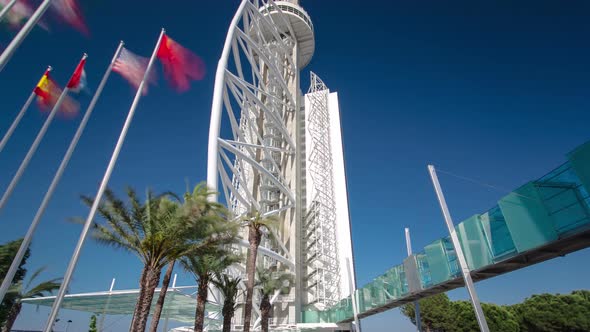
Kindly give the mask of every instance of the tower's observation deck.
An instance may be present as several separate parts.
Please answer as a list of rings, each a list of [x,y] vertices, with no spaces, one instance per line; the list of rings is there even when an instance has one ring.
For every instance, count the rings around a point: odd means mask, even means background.
[[[288,34],[295,37],[298,47],[297,65],[299,69],[304,68],[310,62],[315,50],[315,41],[313,24],[308,14],[303,8],[296,4],[286,1],[275,1],[274,5],[268,4],[259,8],[262,14],[271,16],[281,34]],[[265,38],[270,38],[271,32],[270,30],[263,31]],[[290,26],[284,18],[288,19]]]

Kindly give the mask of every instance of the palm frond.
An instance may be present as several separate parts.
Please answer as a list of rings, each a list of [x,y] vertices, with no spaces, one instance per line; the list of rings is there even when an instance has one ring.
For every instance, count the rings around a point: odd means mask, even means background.
[[[263,295],[270,295],[275,292],[280,290],[282,294],[288,293],[290,287],[293,281],[293,277],[292,273],[284,271],[278,271],[274,268],[267,269],[258,267],[256,270],[257,271],[258,279],[256,283]]]

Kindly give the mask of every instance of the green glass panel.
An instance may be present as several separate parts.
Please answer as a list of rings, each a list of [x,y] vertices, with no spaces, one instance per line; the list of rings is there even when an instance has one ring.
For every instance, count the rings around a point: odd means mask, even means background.
[[[516,254],[516,249],[506,222],[499,207],[497,206],[480,216],[480,220],[482,225],[482,228],[489,243],[494,261],[497,262],[513,256]]]
[[[430,270],[427,257],[424,251],[417,254],[416,255],[416,259],[418,267],[419,276],[421,283],[423,289],[430,287],[433,284],[432,281]]]
[[[430,270],[431,280],[433,284],[437,284],[450,279],[451,274],[447,258],[443,246],[443,240],[438,240],[425,247],[425,251],[427,258],[428,263]]]
[[[575,150],[569,153],[568,156],[569,162],[573,170],[581,181],[587,191],[590,191],[590,141],[589,141],[575,149]]]
[[[319,323],[320,321],[320,313],[317,311],[303,311],[302,313],[302,317],[303,323]]]
[[[488,242],[485,236],[479,214],[475,215],[455,226],[468,266],[470,270],[475,270],[487,265],[493,264],[492,256],[490,251]]]
[[[565,234],[579,227],[587,224],[590,220],[587,206],[579,191],[577,183],[551,182],[538,183],[537,186],[546,208],[551,216],[558,234]]]
[[[403,265],[398,265],[388,270],[384,277],[384,281],[386,285],[385,291],[387,291],[386,296],[389,301],[398,299],[404,296],[408,293],[408,288],[405,274],[405,270]]]
[[[557,233],[552,219],[544,205],[538,190],[532,182],[528,183],[501,199],[498,203],[503,215],[518,252],[522,252],[540,246],[557,239]]]

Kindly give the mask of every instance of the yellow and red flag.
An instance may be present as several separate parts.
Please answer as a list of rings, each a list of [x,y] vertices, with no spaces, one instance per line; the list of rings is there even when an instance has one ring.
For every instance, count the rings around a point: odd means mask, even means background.
[[[49,68],[41,78],[34,90],[34,91],[37,96],[37,100],[39,105],[42,110],[51,110],[55,105],[62,92],[62,90],[55,81],[51,78],[49,74],[51,70]],[[67,95],[61,105],[60,111],[67,116],[73,116],[78,113],[79,106],[77,102],[69,97]]]
[[[39,97],[37,98],[39,105],[45,108],[48,108],[53,106],[57,100],[57,98],[59,95],[59,88],[49,75],[51,70],[49,68],[43,75],[34,90],[35,94]]]
[[[165,76],[169,82],[176,90],[181,92],[189,89],[191,80],[200,80],[204,78],[205,74],[205,66],[203,60],[166,35],[163,35],[161,43],[157,52],[157,57],[162,61]]]

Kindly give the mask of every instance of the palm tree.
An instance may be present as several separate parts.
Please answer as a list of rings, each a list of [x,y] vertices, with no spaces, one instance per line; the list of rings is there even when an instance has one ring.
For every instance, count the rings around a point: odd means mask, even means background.
[[[288,294],[293,278],[290,273],[280,271],[276,271],[276,268],[267,269],[257,268],[258,279],[257,286],[260,287],[261,299],[260,307],[261,315],[261,328],[262,332],[268,332],[268,323],[270,315],[272,311],[272,305],[269,298],[277,292],[284,294]]]
[[[182,212],[184,221],[184,225],[175,229],[177,241],[177,250],[171,252],[168,258],[168,267],[164,276],[161,290],[154,311],[150,328],[150,332],[156,332],[174,267],[177,260],[186,255],[195,255],[212,246],[219,246],[230,243],[235,240],[236,232],[236,224],[226,221],[226,210],[224,206],[218,203],[209,201],[209,197],[216,193],[209,190],[205,184],[198,184],[192,192],[185,192]]]
[[[238,277],[233,277],[227,274],[216,274],[216,278],[210,280],[215,286],[222,294],[224,298],[222,310],[223,320],[223,327],[222,332],[231,332],[231,323],[236,307],[236,303],[237,297],[239,290],[239,285],[242,279]]]
[[[148,191],[145,204],[140,202],[135,191],[128,187],[127,192],[128,204],[126,204],[110,190],[105,191],[105,201],[100,205],[98,211],[106,223],[93,223],[93,237],[98,243],[131,252],[138,256],[144,265],[139,282],[140,290],[133,317],[130,331],[145,331],[151,305],[155,290],[159,283],[161,272],[163,268],[168,262],[170,256],[178,250],[177,234],[185,225],[186,218],[182,218],[180,204],[169,199],[173,194],[166,194],[155,196],[152,191]],[[92,206],[93,198],[83,196],[82,199],[87,205]]]
[[[12,298],[14,302],[8,313],[7,320],[2,328],[2,332],[7,332],[11,331],[13,325],[19,315],[22,308],[22,304],[21,300],[25,298],[30,298],[46,296],[56,290],[60,288],[61,283],[59,278],[54,279],[42,282],[32,287],[30,286],[44,269],[43,267],[35,271],[27,283],[23,288],[23,282],[19,282],[12,286],[8,295]]]
[[[16,240],[0,245],[0,282],[2,282],[6,275],[10,266],[18,251],[23,239]],[[5,296],[0,305],[0,328],[5,321],[7,320],[8,314],[14,303],[10,296]],[[28,248],[12,281],[11,286],[21,281],[22,281],[27,271],[25,267],[26,262],[30,255],[30,248]]]
[[[261,215],[259,211],[252,211],[243,219],[248,229],[248,235],[249,247],[247,256],[246,267],[247,282],[246,283],[246,296],[244,310],[244,332],[249,332],[251,319],[253,294],[255,281],[255,272],[257,256],[257,251],[261,241],[264,231],[270,232],[272,227],[277,224],[277,219],[273,217],[265,217]]]
[[[240,260],[239,256],[233,255],[227,250],[220,247],[216,247],[203,254],[186,256],[181,259],[181,263],[187,271],[193,274],[198,283],[197,290],[197,303],[195,315],[194,332],[202,332],[204,327],[205,306],[208,295],[208,285],[214,275],[220,273],[232,264],[236,263]]]

